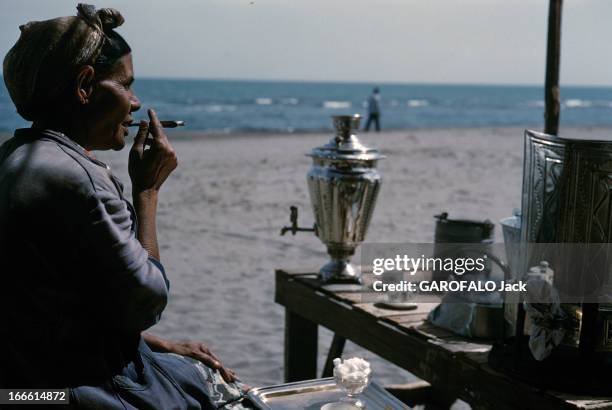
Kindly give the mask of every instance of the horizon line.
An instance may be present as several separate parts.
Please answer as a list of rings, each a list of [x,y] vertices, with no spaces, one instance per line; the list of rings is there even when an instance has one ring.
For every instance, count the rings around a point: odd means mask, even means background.
[[[142,79],[147,80],[162,80],[185,81],[216,81],[239,82],[298,83],[346,84],[355,84],[373,86],[422,86],[468,86],[485,87],[489,86],[496,87],[539,87],[544,88],[544,83],[503,83],[485,82],[481,83],[469,82],[433,82],[385,81],[347,80],[327,80],[305,79],[268,79],[262,78],[202,77],[188,76],[182,77],[150,75],[145,75],[141,76],[136,76],[136,80]],[[566,84],[560,84],[560,88],[566,87],[585,88],[612,88],[612,84],[583,84],[570,83]],[[0,78],[4,77],[0,71]]]
[[[157,80],[196,81],[216,81],[239,82],[258,82],[281,83],[311,83],[334,84],[355,84],[373,86],[417,85],[450,86],[486,86],[509,87],[540,87],[544,88],[544,82],[540,83],[503,83],[485,82],[481,83],[469,82],[424,82],[384,81],[348,80],[328,80],[306,79],[276,79],[254,78],[241,78],[203,77],[193,77],[189,76],[183,77],[148,75],[144,76],[137,76],[136,80],[140,79]],[[583,84],[570,83],[566,84],[560,84],[560,88],[566,87],[587,88],[612,88],[612,84]]]

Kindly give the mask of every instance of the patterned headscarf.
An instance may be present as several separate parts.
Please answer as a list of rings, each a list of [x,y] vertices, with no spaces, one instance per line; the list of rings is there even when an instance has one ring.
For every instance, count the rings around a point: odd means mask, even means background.
[[[18,112],[27,120],[34,120],[35,113],[61,95],[62,91],[73,81],[75,70],[84,64],[93,64],[100,54],[106,38],[106,33],[122,24],[125,20],[117,10],[108,8],[97,10],[93,5],[77,4],[77,16],[61,17],[49,20],[28,22],[20,27],[21,34],[17,42],[6,55],[3,64],[3,75],[6,86]]]

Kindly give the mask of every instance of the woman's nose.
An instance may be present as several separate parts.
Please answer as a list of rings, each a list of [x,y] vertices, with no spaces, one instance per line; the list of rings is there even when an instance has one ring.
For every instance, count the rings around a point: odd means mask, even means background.
[[[141,103],[137,96],[133,95],[130,102],[131,104],[131,108],[130,112],[134,112],[139,110],[141,107]]]

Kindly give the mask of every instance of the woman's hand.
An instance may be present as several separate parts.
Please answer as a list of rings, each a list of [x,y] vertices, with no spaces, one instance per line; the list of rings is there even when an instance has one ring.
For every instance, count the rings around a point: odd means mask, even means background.
[[[209,367],[219,371],[225,381],[229,383],[236,381],[236,376],[234,371],[228,368],[224,367],[218,357],[203,343],[190,341],[180,342],[170,341],[148,333],[143,333],[142,335],[146,342],[153,351],[168,353],[173,353],[192,358],[198,360]]]
[[[229,383],[233,382],[237,379],[235,373],[233,370],[223,366],[219,358],[203,343],[191,341],[186,341],[184,342],[171,342],[171,352],[196,359],[200,361],[207,366],[219,371],[225,381]]]
[[[156,193],[170,174],[177,166],[177,158],[175,152],[163,130],[155,112],[151,108],[147,111],[151,122],[141,121],[136,137],[129,156],[129,164],[128,168],[133,188],[133,195],[151,191]],[[152,136],[149,149],[145,150],[145,146],[148,142],[147,137],[150,132]]]
[[[159,249],[157,241],[156,225],[157,195],[161,186],[177,165],[176,155],[164,132],[155,112],[149,108],[148,113],[150,120],[149,125],[145,121],[141,121],[134,143],[130,152],[128,168],[132,184],[132,195],[139,222],[137,236],[142,245],[151,257],[160,260]],[[147,137],[150,131],[153,137],[150,141],[150,148],[145,150],[148,141]]]

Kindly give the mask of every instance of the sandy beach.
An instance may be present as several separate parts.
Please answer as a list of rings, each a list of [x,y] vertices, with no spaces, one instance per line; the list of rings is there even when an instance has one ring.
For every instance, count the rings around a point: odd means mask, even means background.
[[[162,320],[152,331],[169,338],[196,339],[208,343],[244,380],[253,385],[267,385],[282,382],[284,310],[273,302],[275,267],[318,268],[326,259],[325,248],[317,238],[309,234],[279,236],[280,228],[288,223],[289,205],[299,206],[301,226],[312,226],[313,219],[305,177],[312,161],[303,154],[331,139],[331,134],[195,136],[171,136],[180,165],[162,189],[159,210],[158,228],[163,262],[171,280],[171,298]],[[520,205],[523,147],[523,130],[517,128],[414,130],[361,134],[364,143],[377,147],[388,157],[379,164],[384,181],[367,238],[369,242],[428,242],[434,239],[434,214],[446,211],[453,217],[488,218],[496,222]],[[412,375],[349,343],[344,354],[362,355],[372,361],[377,380],[383,384],[404,382]],[[130,192],[126,150],[98,154],[126,184],[126,192]],[[564,131],[566,135],[588,135],[592,138],[606,138],[612,129],[573,129]],[[320,333],[319,361],[321,367],[331,340],[331,333],[323,329]],[[500,225],[496,227],[496,240],[503,241]]]
[[[204,341],[250,385],[267,385],[282,382],[284,310],[273,302],[275,267],[318,268],[326,259],[325,248],[316,237],[309,234],[279,236],[280,228],[288,223],[290,204],[300,207],[300,225],[311,226],[313,222],[305,178],[311,162],[304,154],[329,140],[332,134],[279,135],[171,136],[179,159],[179,166],[161,190],[158,225],[161,257],[171,282],[171,299],[161,321],[153,330],[161,336]],[[384,181],[367,239],[371,242],[427,242],[433,240],[435,214],[446,211],[453,217],[488,218],[496,222],[520,205],[523,146],[523,130],[517,128],[413,130],[362,134],[362,141],[378,148],[388,157],[379,165]],[[405,382],[411,375],[349,343],[345,354],[361,355],[372,361],[376,378],[381,383]],[[130,192],[127,164],[128,148],[120,152],[103,152],[98,154],[126,184],[126,192]],[[611,129],[565,129],[564,135],[587,135],[593,139],[610,136]],[[331,333],[323,329],[318,360],[323,361],[331,339]],[[496,228],[496,240],[503,241],[499,224]]]

